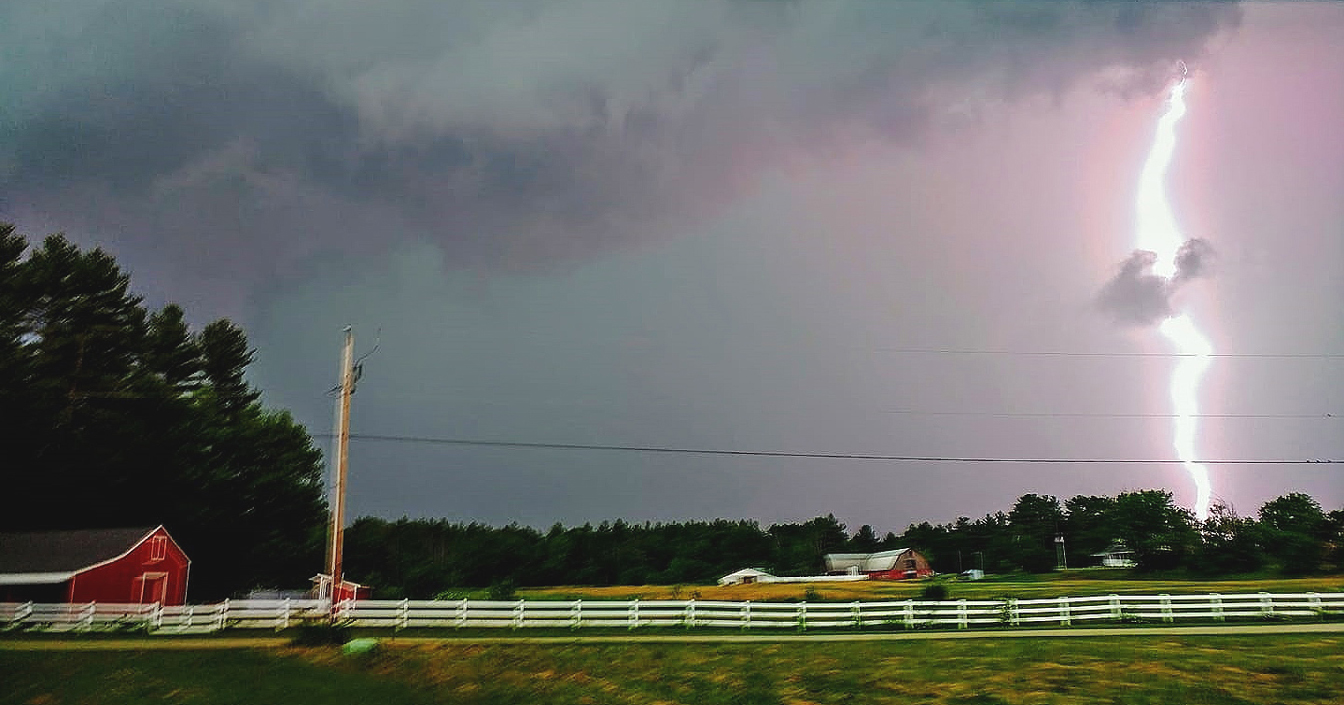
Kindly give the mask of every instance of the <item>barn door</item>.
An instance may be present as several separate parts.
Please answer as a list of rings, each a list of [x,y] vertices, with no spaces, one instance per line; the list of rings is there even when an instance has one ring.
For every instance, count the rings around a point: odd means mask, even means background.
[[[159,603],[163,604],[167,596],[166,588],[168,575],[162,572],[150,573],[146,572],[138,580],[141,586],[139,602],[143,604]]]

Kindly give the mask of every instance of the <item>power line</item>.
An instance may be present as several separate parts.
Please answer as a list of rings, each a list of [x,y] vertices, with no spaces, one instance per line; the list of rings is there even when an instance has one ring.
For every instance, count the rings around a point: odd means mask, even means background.
[[[1081,357],[1114,358],[1138,357],[1143,358],[1179,358],[1194,357],[1227,358],[1292,359],[1344,359],[1344,353],[1210,353],[1206,354],[1188,353],[1132,352],[1083,352],[1079,351],[963,349],[951,348],[896,348],[878,347],[877,351],[904,354],[984,355],[989,356]]]
[[[1180,460],[1160,459],[1037,458],[891,455],[879,454],[717,449],[678,447],[534,442],[417,436],[351,433],[349,438],[359,440],[465,446],[532,449],[605,451],[728,456],[914,462],[984,464],[1128,464],[1159,465],[1182,464]],[[1204,465],[1273,465],[1340,464],[1344,462],[1331,459],[1258,459],[1238,460],[1217,459],[1194,461]]]
[[[1290,413],[1200,413],[1184,415],[1168,413],[1065,412],[962,411],[939,411],[912,409],[880,409],[858,411],[880,415],[947,417],[1029,418],[1163,419],[1187,418],[1206,419],[1274,419],[1305,420],[1344,420],[1344,412]],[[619,405],[611,402],[604,403],[581,400],[549,399],[545,400],[503,401],[493,399],[463,398],[459,396],[458,400],[461,405],[468,408],[484,406],[493,407],[512,408],[525,405],[531,407],[541,406],[566,408],[581,407],[585,409],[609,410]],[[383,394],[384,398],[402,399],[435,400],[455,390],[447,388],[439,388],[424,394],[407,395],[403,394]]]
[[[1184,415],[1167,413],[1092,413],[1060,412],[1011,412],[941,411],[899,410],[881,410],[883,414],[929,416],[1007,417],[1012,418],[1155,418],[1169,419],[1180,418],[1221,419],[1315,419],[1344,420],[1344,414],[1328,413],[1306,414],[1255,414],[1217,413]]]

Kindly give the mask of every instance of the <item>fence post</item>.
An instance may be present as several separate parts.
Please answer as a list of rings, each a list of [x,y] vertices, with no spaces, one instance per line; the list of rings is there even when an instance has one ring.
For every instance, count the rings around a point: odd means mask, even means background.
[[[290,603],[289,598],[285,598],[277,608],[277,614],[275,626],[276,630],[282,630],[288,626],[289,618],[289,609]]]
[[[1161,616],[1163,622],[1170,622],[1175,621],[1172,612],[1170,594],[1163,593],[1159,595],[1159,603]]]
[[[581,627],[582,619],[582,599],[576,599],[572,608],[571,612],[570,627],[576,629]]]
[[[628,625],[631,630],[636,629],[639,625],[639,598],[637,597],[632,599],[628,613]]]
[[[805,601],[800,603],[796,613],[796,624],[799,631],[806,631],[807,613],[807,602]]]
[[[968,619],[967,608],[965,599],[958,599],[957,616],[957,625],[959,629],[964,629],[968,628]]]
[[[89,603],[86,609],[86,614],[81,618],[82,625],[84,629],[92,629],[94,622],[94,617],[96,613],[96,601]]]
[[[1020,614],[1019,610],[1018,599],[1014,597],[1009,597],[1006,601],[1006,607],[1010,626],[1020,626]]]
[[[515,628],[521,627],[523,624],[525,613],[525,599],[519,599],[514,611],[513,626]]]
[[[1060,622],[1061,626],[1071,626],[1071,611],[1067,596],[1058,598],[1058,605],[1060,613]]]
[[[904,626],[909,629],[914,627],[914,612],[913,599],[907,599],[904,604],[903,617]]]
[[[695,624],[695,601],[692,597],[687,603],[685,619],[684,620],[686,629],[692,628]]]
[[[861,602],[857,600],[852,603],[852,613],[853,625],[856,629],[862,627]]]
[[[393,628],[397,630],[408,628],[409,624],[409,599],[404,598],[398,608],[396,623]]]
[[[750,629],[751,623],[751,601],[748,600],[743,603],[741,610],[741,629],[746,630]]]
[[[185,610],[185,617],[180,628],[180,631],[185,631],[193,626],[194,616],[194,606],[187,606]]]
[[[1109,594],[1109,600],[1110,614],[1111,618],[1120,621],[1123,615],[1121,604],[1118,594]]]
[[[1261,592],[1260,594],[1261,610],[1262,616],[1269,618],[1274,617],[1274,607],[1271,594],[1266,592]]]
[[[460,628],[465,626],[467,619],[467,598],[462,598],[459,603],[456,612],[455,627]]]
[[[1321,603],[1320,595],[1314,591],[1308,594],[1309,608],[1315,613],[1317,617],[1323,618],[1325,613]]]
[[[1225,621],[1222,604],[1221,595],[1217,593],[1210,593],[1210,602],[1212,610],[1213,619],[1220,622]]]

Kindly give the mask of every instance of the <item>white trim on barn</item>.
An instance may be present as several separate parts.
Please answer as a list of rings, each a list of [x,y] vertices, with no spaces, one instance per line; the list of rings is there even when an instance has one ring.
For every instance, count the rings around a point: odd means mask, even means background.
[[[76,572],[48,572],[44,573],[12,573],[0,574],[0,585],[39,585],[63,583],[75,576]]]

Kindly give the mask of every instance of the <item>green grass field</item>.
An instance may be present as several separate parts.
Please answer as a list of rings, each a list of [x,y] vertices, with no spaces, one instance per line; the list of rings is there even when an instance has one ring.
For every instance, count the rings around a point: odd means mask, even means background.
[[[68,703],[351,703],[576,704],[618,703],[703,705],[767,703],[932,703],[941,704],[1206,703],[1222,705],[1257,703],[1337,703],[1344,690],[1344,636],[1141,637],[897,642],[753,644],[506,645],[384,645],[377,654],[351,657],[331,648],[219,651],[37,652],[0,651],[0,702],[33,705]]]

